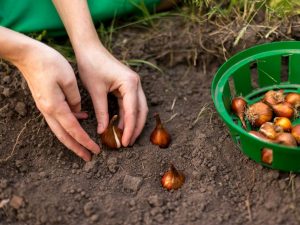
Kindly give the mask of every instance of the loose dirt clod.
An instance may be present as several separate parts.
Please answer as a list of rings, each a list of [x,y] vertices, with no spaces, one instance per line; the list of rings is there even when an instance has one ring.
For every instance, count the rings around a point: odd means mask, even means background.
[[[14,194],[9,203],[11,207],[15,208],[13,209],[19,209],[22,205],[23,207],[24,201],[24,199],[22,197],[15,195]]]

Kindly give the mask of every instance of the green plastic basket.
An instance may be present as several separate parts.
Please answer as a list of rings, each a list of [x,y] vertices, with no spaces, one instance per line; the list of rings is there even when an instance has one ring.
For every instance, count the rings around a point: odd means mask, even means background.
[[[276,42],[259,45],[245,50],[235,55],[223,64],[217,72],[213,80],[211,92],[213,101],[217,111],[228,127],[234,142],[237,143],[241,150],[252,159],[261,164],[268,167],[285,171],[289,171],[300,172],[300,147],[289,147],[277,144],[266,142],[255,137],[247,133],[242,127],[240,122],[237,117],[232,114],[230,107],[232,98],[238,96],[242,96],[247,100],[248,104],[252,104],[260,100],[265,93],[269,90],[283,89],[285,93],[292,92],[296,92],[300,93],[300,42],[291,41],[285,42]],[[261,149],[268,148],[273,150],[273,161],[271,165],[265,164],[261,161]],[[293,120],[293,125],[300,123],[300,119]]]

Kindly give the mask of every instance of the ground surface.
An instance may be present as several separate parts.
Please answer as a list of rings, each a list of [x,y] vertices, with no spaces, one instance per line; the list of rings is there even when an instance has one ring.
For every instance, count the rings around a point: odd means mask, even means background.
[[[297,18],[281,27],[283,31],[276,31],[267,38],[263,38],[260,32],[268,33],[268,28],[253,27],[237,47],[232,48],[233,36],[228,30],[230,26],[220,28],[226,36],[214,33],[217,25],[205,24],[200,25],[183,17],[173,17],[160,20],[152,27],[139,26],[124,28],[113,34],[113,52],[121,59],[144,59],[160,67],[165,74],[147,66],[134,67],[140,75],[150,108],[148,120],[142,135],[132,148],[126,148],[116,151],[106,149],[90,163],[86,163],[75,156],[62,145],[50,131],[37,110],[25,82],[15,69],[2,62],[0,66],[0,144],[1,158],[8,157],[14,148],[14,155],[0,165],[0,200],[10,199],[10,203],[0,205],[0,225],[74,224],[202,224],[299,224],[300,179],[298,175],[266,169],[250,160],[234,145],[223,122],[218,118],[210,97],[210,86],[215,71],[224,60],[219,53],[230,54],[253,44],[281,39],[297,38]],[[161,188],[160,181],[161,176],[171,161],[186,175],[186,182],[180,190],[171,193]],[[172,137],[172,143],[168,149],[160,149],[149,142],[149,136],[155,125],[152,115],[158,111]],[[90,119],[80,122],[95,141],[100,142],[96,132],[96,123],[91,102],[83,89],[83,109],[90,111]],[[197,117],[201,109],[203,113]],[[238,26],[231,24],[237,30]]]

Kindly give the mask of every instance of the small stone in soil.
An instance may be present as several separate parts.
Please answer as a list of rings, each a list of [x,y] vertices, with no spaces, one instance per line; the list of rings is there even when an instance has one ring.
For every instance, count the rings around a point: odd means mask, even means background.
[[[118,169],[118,164],[117,166],[118,160],[116,157],[111,157],[109,158],[108,158],[107,162],[108,170],[112,173],[116,173]]]
[[[93,160],[94,161],[86,162],[83,168],[84,171],[86,172],[90,172],[96,167],[97,161]]]
[[[128,175],[127,174],[124,178],[123,183],[123,187],[128,190],[130,190],[134,192],[138,191],[143,181],[143,178],[139,177],[135,177]]]
[[[13,195],[12,199],[10,201],[10,206],[14,208],[14,209],[18,209],[23,205],[24,201],[22,197],[15,195]]]
[[[92,202],[87,202],[84,206],[83,208],[85,216],[90,217],[95,211],[94,203]]]
[[[148,201],[150,205],[155,207],[159,207],[163,206],[164,203],[162,198],[161,200],[158,195],[153,195],[149,197],[148,200]]]
[[[17,102],[15,108],[15,110],[19,115],[24,116],[27,114],[27,111],[25,103],[21,102]]]

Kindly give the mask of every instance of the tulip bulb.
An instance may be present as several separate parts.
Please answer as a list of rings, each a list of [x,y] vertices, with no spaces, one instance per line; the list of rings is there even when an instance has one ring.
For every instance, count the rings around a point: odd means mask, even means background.
[[[269,91],[264,95],[263,102],[269,105],[273,105],[278,104],[284,101],[285,97],[284,98],[283,90],[276,91],[272,90]]]
[[[277,130],[274,124],[270,122],[265,122],[267,123],[262,124],[260,128],[259,127],[259,132],[263,134],[268,138],[273,139],[275,139],[277,135]]]
[[[275,142],[279,144],[281,144],[292,147],[296,147],[297,146],[297,142],[293,135],[289,133],[279,133],[276,137]]]
[[[300,106],[300,94],[296,93],[290,93],[286,95],[285,100],[287,102],[291,104],[294,108],[298,109]]]
[[[107,146],[111,148],[118,148],[122,147],[121,139],[122,139],[123,130],[122,130],[113,124],[117,120],[118,116],[116,115],[114,115],[110,121],[108,126],[106,130],[100,135],[102,143]]]
[[[300,125],[297,125],[293,127],[291,131],[291,133],[296,140],[299,145],[300,143]]]
[[[161,148],[166,148],[169,146],[171,139],[170,135],[169,134],[165,128],[163,126],[158,113],[155,114],[156,122],[156,126],[154,130],[152,132],[150,138],[151,143],[155,145],[157,145]]]
[[[262,102],[258,102],[256,103],[255,103],[248,108],[246,112],[246,115],[251,124],[256,127],[259,127],[266,122],[268,122],[272,120],[273,114],[272,109],[266,104]]]
[[[240,120],[244,129],[248,128],[246,126],[246,124],[244,118],[245,112],[247,105],[246,101],[241,97],[235,97],[234,99],[233,97],[231,104],[231,108],[233,112]]]
[[[161,181],[162,186],[168,190],[176,190],[180,188],[184,183],[185,182],[185,178],[184,174],[176,169],[173,164],[171,164],[170,169],[166,172],[165,173],[162,178]]]
[[[274,118],[274,125],[282,128],[284,130],[282,131],[289,132],[292,128],[292,124],[290,120],[288,118],[284,117],[278,117]]]
[[[290,119],[294,117],[295,113],[295,111],[293,107],[290,103],[286,102],[282,102],[284,103],[275,104],[277,105],[272,105],[272,110],[273,108],[274,114],[278,117],[285,117]]]
[[[273,158],[273,150],[268,148],[264,148],[263,150],[262,148],[261,154],[261,158],[262,162],[268,164],[272,164]]]

